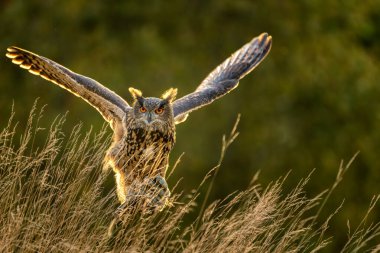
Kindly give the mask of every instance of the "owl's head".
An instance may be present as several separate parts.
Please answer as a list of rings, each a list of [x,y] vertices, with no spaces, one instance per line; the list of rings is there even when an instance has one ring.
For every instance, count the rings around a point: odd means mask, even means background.
[[[160,98],[150,97],[143,97],[141,91],[133,88],[129,88],[129,91],[134,99],[133,110],[134,117],[136,122],[145,126],[149,126],[153,128],[160,128],[160,126],[169,124],[174,126],[174,119],[173,115],[172,102],[175,98],[177,93],[177,89],[170,88],[170,89],[164,92]]]

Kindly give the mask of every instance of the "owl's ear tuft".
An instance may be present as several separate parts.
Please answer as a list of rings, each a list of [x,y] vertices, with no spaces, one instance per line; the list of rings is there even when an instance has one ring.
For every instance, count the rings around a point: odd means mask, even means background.
[[[171,88],[169,89],[162,94],[161,98],[170,102],[174,101],[176,97],[177,93],[178,90],[175,88]]]
[[[142,97],[142,92],[139,90],[131,87],[130,86],[129,91],[134,99],[137,100],[141,99]]]

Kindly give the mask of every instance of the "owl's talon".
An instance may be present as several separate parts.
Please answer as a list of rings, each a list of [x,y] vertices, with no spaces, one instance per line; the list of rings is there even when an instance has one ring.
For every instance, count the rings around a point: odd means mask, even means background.
[[[147,188],[148,192],[147,196],[149,200],[148,201],[147,205],[149,209],[160,211],[166,206],[168,206],[170,202],[169,198],[171,194],[166,181],[163,177],[158,175],[159,176],[157,176],[153,178],[149,178],[147,184]]]

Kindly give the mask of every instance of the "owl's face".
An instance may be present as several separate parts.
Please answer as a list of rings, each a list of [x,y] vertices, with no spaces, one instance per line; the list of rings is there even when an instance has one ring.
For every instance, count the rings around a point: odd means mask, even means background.
[[[135,100],[133,107],[133,111],[135,122],[138,126],[151,129],[160,129],[164,126],[174,126],[174,119],[173,115],[172,102],[174,99],[177,91],[175,89],[171,89],[166,92],[159,98],[150,97],[144,98],[142,95],[141,91],[131,88],[130,87],[130,91]]]
[[[173,121],[173,114],[172,107],[169,101],[164,99],[157,98],[151,97],[145,98],[141,97],[135,102],[133,107],[135,119],[142,121],[147,125],[158,123],[164,123],[168,121]]]

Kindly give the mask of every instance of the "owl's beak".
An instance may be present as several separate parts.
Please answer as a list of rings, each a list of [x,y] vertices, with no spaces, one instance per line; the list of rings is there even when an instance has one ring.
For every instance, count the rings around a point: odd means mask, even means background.
[[[150,124],[152,121],[152,115],[149,111],[147,114],[147,122]]]

